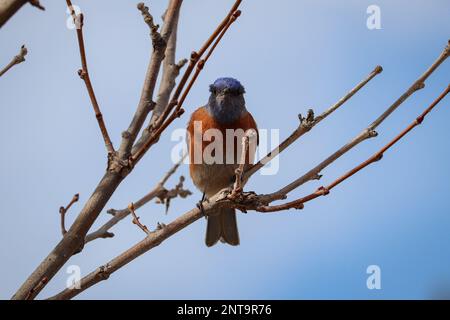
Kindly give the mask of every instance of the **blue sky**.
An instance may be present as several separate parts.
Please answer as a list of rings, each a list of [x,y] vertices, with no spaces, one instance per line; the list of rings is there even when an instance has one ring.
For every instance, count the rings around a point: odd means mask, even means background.
[[[252,213],[238,215],[241,245],[236,248],[220,245],[207,249],[203,243],[205,222],[201,220],[117,272],[108,280],[81,294],[79,298],[161,299],[165,298],[322,299],[416,299],[429,298],[450,287],[450,205],[446,198],[450,187],[448,135],[449,101],[447,97],[425,122],[377,163],[342,184],[328,196],[307,204],[305,210],[266,215]],[[187,113],[169,129],[158,145],[148,154],[116,192],[107,207],[119,209],[144,195],[170,166],[170,131],[185,127],[190,112],[207,101],[209,84],[219,77],[230,76],[238,78],[246,88],[246,101],[260,128],[279,129],[282,139],[297,126],[297,115],[311,107],[320,112],[335,102],[380,63],[385,70],[338,111],[280,156],[280,171],[274,176],[256,176],[245,188],[259,192],[268,192],[285,185],[333,152],[370,123],[410,86],[437,57],[450,38],[449,1],[349,1],[243,1],[242,7],[243,14],[225,37],[198,80],[185,104]],[[48,10],[43,13],[27,5],[0,30],[0,64],[6,64],[24,42],[29,49],[27,61],[13,69],[0,79],[0,133],[2,148],[0,163],[0,187],[3,207],[0,228],[0,259],[1,263],[0,298],[8,299],[60,238],[58,208],[79,192],[82,200],[72,208],[68,217],[69,224],[101,177],[105,166],[104,148],[84,86],[76,74],[80,64],[75,32],[66,28],[67,13],[63,1],[42,1]],[[91,78],[114,144],[119,145],[120,133],[128,124],[137,104],[151,47],[146,26],[132,1],[117,2],[80,0],[75,2],[85,13],[85,36]],[[301,196],[332,180],[364,159],[388,141],[415,118],[449,83],[450,65],[447,60],[430,78],[424,90],[419,91],[378,128],[379,136],[362,144],[326,169],[322,182],[311,182],[292,193],[291,198]],[[191,0],[183,4],[180,24],[178,57],[182,58],[201,45],[232,5],[232,0]],[[69,261],[68,265],[79,265],[84,275],[142,239],[143,235],[128,219],[113,229],[116,238],[97,241]],[[188,200],[174,200],[167,216],[162,205],[152,203],[139,210],[142,221],[153,228],[158,221],[167,223],[194,206],[202,194],[196,191]],[[368,290],[366,268],[375,264],[381,267],[382,290]],[[373,3],[381,7],[381,30],[368,30],[366,8]],[[64,289],[67,276],[64,267],[42,293],[43,298]],[[148,2],[155,18],[163,14],[165,1]],[[97,225],[110,218],[104,211]],[[173,186],[179,177],[174,176],[167,186]],[[178,172],[188,176],[187,165]],[[195,189],[187,178],[187,187]]]

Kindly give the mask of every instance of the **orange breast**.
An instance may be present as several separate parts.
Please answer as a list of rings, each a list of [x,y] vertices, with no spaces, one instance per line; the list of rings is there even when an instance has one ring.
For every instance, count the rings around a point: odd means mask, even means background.
[[[218,133],[220,132],[223,138],[223,156],[222,163],[229,162],[230,158],[226,159],[226,155],[232,151],[234,163],[237,163],[239,155],[238,154],[238,147],[240,147],[242,141],[241,138],[243,133],[250,129],[254,129],[257,133],[257,126],[251,114],[248,112],[241,117],[238,121],[230,124],[222,124],[216,121],[208,112],[204,106],[196,110],[192,115],[187,127],[188,137],[188,145],[190,156],[190,164],[197,163],[201,160],[203,164],[203,159],[199,159],[198,155],[195,157],[194,151],[199,150],[203,151],[211,144],[215,141],[216,137],[214,130]],[[248,153],[246,159],[246,163],[249,163],[250,158]],[[256,138],[256,145],[258,142],[258,135]],[[234,132],[236,136],[230,136]],[[227,134],[229,137],[227,140]]]

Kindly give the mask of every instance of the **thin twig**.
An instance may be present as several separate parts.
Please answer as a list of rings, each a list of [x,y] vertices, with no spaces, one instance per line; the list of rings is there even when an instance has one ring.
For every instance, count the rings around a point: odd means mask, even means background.
[[[153,16],[150,14],[149,9],[145,4],[141,2],[142,3],[138,3],[137,7],[140,12],[141,10],[141,13],[144,19],[144,21],[149,27],[151,31],[151,35],[152,41],[155,45],[158,41],[161,41],[161,36],[158,31],[159,25],[155,24],[154,21]]]
[[[181,70],[188,61],[187,59],[183,59],[176,63],[175,64],[176,54],[177,35],[178,25],[178,19],[176,19],[176,24],[175,24],[168,42],[165,53],[165,57],[163,61],[163,70],[157,98],[155,106],[152,112],[152,115],[147,126],[143,131],[139,139],[132,148],[132,154],[136,152],[148,138],[157,120],[165,109],[169,102],[171,92],[174,90],[176,83],[175,81]],[[167,12],[163,16],[163,21],[165,21]]]
[[[217,46],[229,28],[237,19],[241,14],[241,10],[237,10],[230,16],[229,20],[212,45],[209,49],[204,59],[199,60],[196,66],[196,70],[194,74],[180,98],[173,113],[171,114],[177,115],[182,108],[183,104],[199,75],[203,69],[208,60],[211,56]],[[169,118],[168,122],[171,119]]]
[[[167,172],[166,173],[160,181],[159,184],[160,186],[164,186],[165,184],[168,180],[178,169],[183,163],[187,157],[188,153],[186,153],[188,152],[184,153],[175,165],[173,165],[171,169]]]
[[[151,233],[144,239],[106,264],[108,267],[108,275],[118,270],[141,255],[162,243],[166,239],[193,223],[202,217],[204,212],[208,213],[216,209],[220,204],[222,199],[226,199],[221,191],[202,204],[203,208],[203,212],[198,208],[193,209],[179,217],[167,225],[162,229]],[[328,194],[329,190],[353,174],[356,173],[354,169],[328,186],[319,188],[316,192],[300,199],[286,204],[274,206],[264,205],[247,204],[247,209],[263,212],[272,212],[285,210],[293,208],[302,209],[304,203],[320,196]],[[80,284],[80,289],[66,289],[49,299],[57,300],[62,299],[70,299],[101,281],[106,280],[97,273],[103,268],[100,268],[81,279]],[[412,125],[370,159],[379,159],[379,155],[386,151],[399,140],[415,126],[423,121],[424,118],[432,109],[450,90],[450,85],[439,98],[420,116],[416,120]],[[230,203],[227,205],[232,205],[242,210],[243,204],[236,204]],[[362,169],[363,165],[356,167]],[[254,194],[256,200],[259,197]]]
[[[72,256],[82,250],[85,244],[85,239],[86,235],[115,191],[133,168],[129,166],[129,162],[122,159],[116,154],[108,157],[108,169],[104,174],[93,191],[65,236],[55,246],[18,288],[12,299],[24,299],[29,293],[31,289],[35,287],[44,276],[51,280],[55,275]],[[168,12],[178,10],[175,6],[181,6],[182,0],[170,0],[170,11],[168,8]],[[36,290],[33,294],[32,298],[38,295],[41,290]],[[170,28],[167,29],[168,35],[171,31]]]
[[[242,139],[241,143],[242,145],[242,149],[239,162],[239,166],[235,170],[235,180],[232,191],[230,197],[234,198],[238,195],[243,191],[243,176],[245,167],[250,162],[246,160],[249,155],[249,140],[257,133],[253,130],[246,132],[246,133]]]
[[[173,95],[171,99],[160,118],[158,120],[154,127],[157,128],[165,121],[175,106],[176,107],[178,104],[178,100],[192,72],[199,61],[203,55],[214,42],[218,36],[222,33],[223,29],[226,28],[229,23],[231,18],[235,13],[243,0],[236,0],[234,4],[224,19],[219,25],[216,29],[211,35],[205,42],[198,52],[192,52],[189,64]]]
[[[203,52],[198,53],[194,52],[191,57],[191,61],[185,75],[189,72],[192,72],[193,66],[197,65],[197,69],[187,87],[183,93],[179,101],[173,98],[166,109],[158,120],[155,126],[155,131],[151,133],[150,137],[142,145],[131,157],[131,162],[139,161],[142,157],[155,142],[158,141],[162,133],[174,120],[178,118],[184,113],[183,104],[186,98],[204,66],[216,47],[231,25],[240,16],[241,12],[240,10],[235,10],[230,16],[227,23],[222,28],[218,34],[217,38],[213,40],[212,45],[205,58],[201,60],[198,59]],[[181,82],[180,83],[183,87],[185,83]],[[178,95],[174,97],[178,100]],[[181,81],[185,79],[184,75]],[[190,69],[191,65],[192,69]]]
[[[157,246],[162,242],[174,234],[201,218],[203,215],[202,210],[195,208],[184,214],[165,226],[165,227],[150,233],[144,239],[121,254],[106,264],[109,275],[113,273],[149,250]],[[106,280],[106,278],[101,276],[100,271],[106,269],[102,266],[81,279],[79,289],[68,288],[48,299],[53,300],[70,299],[99,282]],[[209,202],[203,202],[203,212],[207,213],[216,208],[217,208],[216,197],[212,197]]]
[[[245,178],[247,179],[282,152],[302,136],[335,111],[352,97],[371,80],[383,70],[381,66],[377,66],[368,76],[337,102],[315,118],[313,110],[308,110],[308,114],[304,118],[300,113],[299,118],[300,122],[299,125],[294,132],[277,147],[269,153],[262,159],[248,169],[245,173]]]
[[[176,188],[174,188],[170,190],[163,189],[161,193],[157,195],[158,201],[157,199],[157,203],[160,203],[165,205],[165,213],[167,214],[170,206],[171,200],[175,198],[179,197],[183,199],[193,194],[192,193],[189,189],[184,189],[184,183],[185,179],[184,176],[180,176],[179,181],[175,187]]]
[[[175,62],[176,56],[177,33],[178,31],[178,18],[177,20],[177,24],[174,28],[168,42],[163,63],[163,73],[161,83],[159,90],[155,108],[149,123],[149,127],[154,123],[153,121],[160,116],[169,102],[171,92],[172,92],[176,85],[175,80],[178,76],[182,67],[189,61],[186,59],[182,59],[177,63]],[[164,21],[166,18],[166,12],[163,17]]]
[[[321,177],[320,172],[335,161],[360,143],[366,140],[377,136],[376,127],[378,126],[410,96],[418,90],[424,88],[426,79],[445,61],[449,54],[450,46],[450,42],[432,65],[419,77],[407,91],[403,94],[381,115],[370,125],[346,144],[334,153],[312,169],[288,185],[275,192],[280,196],[284,196],[293,190],[306,183],[307,182]]]
[[[331,190],[369,165],[379,161],[383,158],[384,153],[387,151],[411,131],[417,126],[421,124],[425,118],[433,109],[450,91],[450,84],[440,95],[436,100],[432,102],[430,106],[408,126],[399,134],[387,144],[369,158],[352,169],[328,185],[319,187],[316,191],[306,196],[296,200],[283,204],[271,206],[265,206],[263,209],[267,212],[274,212],[292,209],[293,208],[302,209],[304,204],[305,203],[321,196],[324,196],[329,194]]]
[[[18,55],[14,56],[10,63],[0,71],[0,77],[2,76],[10,69],[14,66],[19,64],[25,61],[25,56],[27,55],[28,51],[25,45],[22,45],[21,47]]]
[[[79,199],[79,193],[75,194],[69,203],[66,207],[61,206],[59,209],[61,225],[61,230],[63,237],[67,232],[67,231],[65,227],[65,218],[66,214],[72,205],[78,201]]]
[[[108,276],[146,252],[157,246],[172,235],[186,227],[220,206],[226,206],[238,208],[243,211],[250,210],[255,210],[261,212],[269,212],[283,210],[286,204],[278,206],[270,206],[269,204],[273,201],[285,198],[285,194],[275,193],[260,196],[253,193],[241,194],[237,199],[231,200],[228,197],[230,190],[222,190],[202,203],[202,210],[195,208],[184,214],[179,217],[165,227],[150,234],[143,240],[121,254],[106,264],[108,267]],[[70,289],[66,289],[49,299],[69,299],[75,296],[99,282],[106,279],[98,275],[100,268],[95,271],[82,278],[80,282],[81,288],[76,290]],[[303,208],[303,204],[322,195],[327,195],[331,187],[335,187],[337,181],[344,181],[340,178],[327,187],[321,187],[314,193],[289,204],[290,208]],[[429,107],[416,121],[417,123],[422,122],[424,117],[431,111],[432,107]],[[445,58],[441,57],[432,65],[437,67]],[[342,177],[351,176],[353,171],[351,171]],[[441,95],[436,103],[442,99],[444,95]],[[446,49],[446,55],[448,55],[448,49]],[[394,139],[394,143],[399,140]],[[449,89],[447,86],[447,94]]]
[[[127,130],[122,133],[122,139],[119,151],[119,158],[123,160],[128,160],[133,145],[150,111],[154,108],[155,104],[153,100],[153,96],[158,76],[169,38],[175,26],[178,18],[182,0],[171,0],[166,14],[166,19],[164,23],[160,35],[157,31],[157,26],[153,23],[153,18],[150,14],[148,9],[143,3],[139,3],[137,7],[141,12],[144,18],[144,22],[148,24],[151,30],[151,37],[153,49],[148,66],[138,106]]]
[[[169,179],[177,170],[186,158],[187,154],[184,154],[182,158],[174,165],[171,168],[162,178],[150,192],[134,203],[134,208],[136,210],[156,198],[163,199],[169,197],[173,198],[177,196],[185,197],[189,195],[191,191],[183,189],[181,184],[181,189],[179,189],[179,183],[174,189],[168,190],[164,187]],[[108,220],[108,221],[96,230],[90,233],[86,236],[85,241],[87,243],[99,238],[109,238],[114,237],[114,233],[108,231],[131,213],[128,207],[122,210],[110,209],[107,211],[114,216]]]
[[[84,17],[82,13],[77,16],[70,0],[66,0],[67,5],[70,11],[74,23],[76,27],[77,36],[80,54],[81,62],[81,68],[77,73],[84,82],[88,92],[101,133],[104,140],[105,144],[108,154],[112,155],[115,151],[112,142],[110,138],[98,103],[95,94],[89,75],[83,34]]]
[[[150,231],[145,225],[141,224],[139,220],[140,218],[135,214],[135,210],[134,205],[132,202],[128,207],[128,208],[130,211],[133,218],[132,220],[133,224],[135,224],[143,231],[148,235],[150,235],[151,232]]]

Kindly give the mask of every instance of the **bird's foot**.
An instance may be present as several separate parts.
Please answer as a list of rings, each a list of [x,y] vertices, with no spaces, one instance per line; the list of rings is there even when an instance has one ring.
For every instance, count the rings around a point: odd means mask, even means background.
[[[203,203],[205,200],[208,201],[206,198],[205,193],[203,193],[201,200],[196,204],[197,208],[201,211],[202,215],[205,216],[206,219],[208,216],[206,213],[205,209],[204,211]]]

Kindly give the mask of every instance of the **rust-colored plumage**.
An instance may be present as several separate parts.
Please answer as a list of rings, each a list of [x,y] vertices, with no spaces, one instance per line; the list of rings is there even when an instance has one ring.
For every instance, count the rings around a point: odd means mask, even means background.
[[[241,139],[240,141],[238,133],[231,139],[226,138],[227,134],[252,130],[257,131],[257,125],[251,114],[246,109],[237,120],[229,123],[225,123],[214,118],[210,113],[206,107],[200,107],[192,115],[187,127],[188,135],[188,142],[190,161],[190,174],[194,183],[198,189],[204,193],[206,197],[211,197],[222,189],[227,187],[233,182],[235,177],[234,172],[239,164]],[[226,208],[210,214],[209,213],[206,237],[206,244],[210,246],[214,245],[219,239],[232,245],[238,245],[239,241],[235,213],[234,209]],[[210,130],[222,133],[223,151],[223,156],[218,158],[218,163],[208,163],[203,156],[203,153],[208,146],[215,141],[215,137],[208,139],[208,130]],[[254,152],[254,148],[249,148],[249,152],[246,156],[246,164],[250,164],[254,155],[249,153]],[[200,157],[194,153],[197,149],[201,151]],[[233,160],[230,164],[230,158]]]

